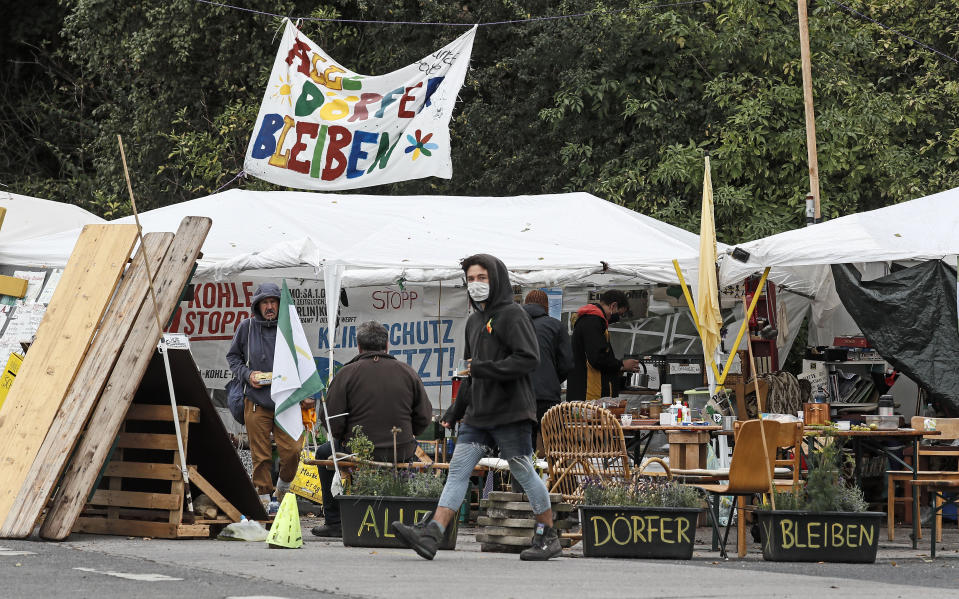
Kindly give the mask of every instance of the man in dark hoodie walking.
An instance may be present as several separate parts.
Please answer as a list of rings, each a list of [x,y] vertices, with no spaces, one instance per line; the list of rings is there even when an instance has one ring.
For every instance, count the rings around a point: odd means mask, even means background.
[[[530,547],[521,552],[521,559],[542,561],[561,554],[558,536],[554,528],[548,490],[534,469],[532,458],[531,430],[536,418],[536,404],[531,375],[540,360],[535,331],[527,314],[514,300],[506,266],[498,259],[488,254],[477,254],[464,259],[461,264],[466,276],[468,294],[474,310],[466,324],[466,343],[464,358],[468,360],[468,380],[460,387],[459,395],[469,395],[469,406],[459,430],[458,442],[451,461],[446,482],[436,510],[431,517],[411,526],[397,521],[392,526],[398,537],[422,557],[433,560],[439,543],[463,501],[473,469],[492,446],[499,446],[501,458],[507,460],[512,474],[525,489],[538,524]]]
[[[280,463],[279,478],[276,488],[276,497],[279,502],[288,490],[297,470],[301,446],[299,439],[294,440],[273,422],[275,405],[271,397],[270,381],[272,373],[281,291],[275,283],[266,283],[259,285],[251,301],[252,316],[244,320],[237,328],[226,360],[234,374],[245,383],[245,398],[244,417],[253,463],[252,480],[262,503],[267,505],[274,490],[272,479],[272,451],[271,434],[276,444]],[[302,402],[309,407],[313,399]]]

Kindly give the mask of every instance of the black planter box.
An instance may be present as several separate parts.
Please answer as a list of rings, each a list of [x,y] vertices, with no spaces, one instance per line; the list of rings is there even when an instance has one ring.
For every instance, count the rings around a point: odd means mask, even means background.
[[[774,511],[756,511],[760,527],[764,560],[772,561],[874,563],[876,558],[880,526],[887,515],[883,512],[817,512],[778,510]]]
[[[584,506],[579,507],[583,536],[583,554],[587,557],[615,557],[634,558],[691,559],[693,551],[698,516],[705,510],[698,508],[650,507],[598,506]]]
[[[392,521],[400,521],[406,524],[413,524],[427,514],[436,510],[439,498],[420,498],[340,495],[335,498],[339,503],[343,534],[343,542],[345,546],[367,547],[405,547],[390,528]],[[455,550],[458,521],[455,517],[438,548]]]

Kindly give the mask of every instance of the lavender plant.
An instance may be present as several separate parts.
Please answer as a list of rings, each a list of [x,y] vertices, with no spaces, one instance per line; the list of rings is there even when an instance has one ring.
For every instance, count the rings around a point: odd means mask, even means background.
[[[627,480],[614,480],[590,478],[584,484],[584,505],[652,507],[677,507],[694,508],[703,506],[703,498],[694,487],[656,477],[635,476]]]

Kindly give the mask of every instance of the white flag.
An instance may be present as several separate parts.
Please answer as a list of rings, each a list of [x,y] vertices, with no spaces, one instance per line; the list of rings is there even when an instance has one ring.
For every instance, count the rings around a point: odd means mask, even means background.
[[[277,327],[277,337],[275,346],[271,392],[271,397],[275,404],[275,423],[293,439],[298,440],[304,431],[300,406],[300,402],[324,390],[325,386],[317,371],[313,356],[299,317],[287,286],[284,280],[282,287],[282,292]]]

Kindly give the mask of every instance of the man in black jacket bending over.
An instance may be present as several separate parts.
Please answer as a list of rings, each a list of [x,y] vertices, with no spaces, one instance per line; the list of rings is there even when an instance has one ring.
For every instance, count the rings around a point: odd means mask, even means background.
[[[553,522],[548,490],[534,469],[532,458],[531,430],[536,418],[536,404],[531,375],[540,360],[535,331],[527,314],[514,300],[506,266],[499,259],[486,254],[478,254],[462,260],[470,301],[474,309],[466,324],[466,346],[464,356],[469,362],[468,379],[458,392],[469,394],[469,406],[459,430],[458,442],[451,461],[446,483],[433,517],[411,526],[395,521],[392,526],[398,537],[422,557],[433,559],[439,543],[463,501],[473,469],[490,447],[499,446],[501,458],[508,461],[511,473],[525,489],[537,521],[537,527],[530,546],[521,553],[521,559],[542,561],[561,554],[561,548]]]
[[[622,290],[611,289],[604,292],[600,295],[598,303],[586,305],[578,310],[571,341],[574,365],[568,377],[567,388],[567,401],[578,401],[593,400],[603,397],[617,397],[619,389],[617,378],[624,371],[633,372],[638,369],[638,359],[619,360],[614,354],[609,339],[608,325],[617,322],[628,310],[628,298]]]

